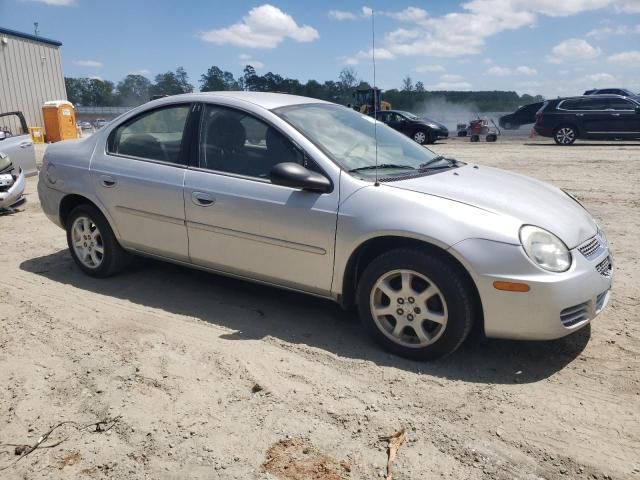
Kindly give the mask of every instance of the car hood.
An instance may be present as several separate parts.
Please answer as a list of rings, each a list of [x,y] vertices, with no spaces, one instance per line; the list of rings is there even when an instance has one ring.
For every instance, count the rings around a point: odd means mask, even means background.
[[[425,117],[426,118],[421,119],[421,122],[425,124],[435,124],[439,128],[443,130],[447,130],[447,127],[443,124],[437,121],[435,121]]]
[[[591,215],[580,205],[561,190],[553,186],[529,177],[495,168],[473,165],[468,165],[436,174],[410,179],[394,181],[387,184],[394,187],[436,196],[463,203],[500,215],[512,217],[522,224],[534,225],[545,229],[557,235],[570,249],[577,246],[596,234],[597,226]]]

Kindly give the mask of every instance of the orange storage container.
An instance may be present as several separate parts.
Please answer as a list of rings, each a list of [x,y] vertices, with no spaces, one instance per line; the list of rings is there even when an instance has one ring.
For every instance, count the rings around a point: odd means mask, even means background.
[[[53,142],[64,140],[73,139],[77,139],[76,119],[75,108],[71,103],[65,100],[47,101],[42,108],[43,112],[45,133],[47,142]]]

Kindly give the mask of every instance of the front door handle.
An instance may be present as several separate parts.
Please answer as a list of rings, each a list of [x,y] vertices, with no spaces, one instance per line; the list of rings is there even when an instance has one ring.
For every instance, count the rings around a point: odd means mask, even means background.
[[[194,191],[191,196],[192,198],[192,203],[198,206],[205,206],[205,207],[213,205],[215,203],[215,199],[210,195],[206,193]]]
[[[26,142],[21,142],[19,145],[20,148],[27,148],[33,145],[33,143],[29,141],[24,141]]]
[[[620,113],[612,113],[611,116],[614,116],[619,117],[620,115]]]
[[[582,113],[576,113],[576,117],[577,116],[581,117],[585,115]]]
[[[116,184],[116,180],[112,177],[108,175],[101,175],[100,178],[101,184],[105,187],[110,188],[115,186]]]

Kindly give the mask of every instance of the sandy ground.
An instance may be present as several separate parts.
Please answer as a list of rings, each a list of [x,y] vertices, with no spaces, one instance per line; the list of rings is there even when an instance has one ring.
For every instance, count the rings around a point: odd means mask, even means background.
[[[433,363],[410,362],[383,352],[365,337],[354,316],[330,302],[156,262],[142,260],[116,279],[96,280],[80,274],[67,253],[64,232],[48,221],[39,210],[35,178],[28,180],[28,202],[23,212],[0,217],[0,444],[32,444],[58,422],[71,421],[84,425],[121,416],[117,422],[83,428],[71,423],[57,428],[43,446],[63,442],[52,448],[40,448],[0,473],[0,478],[229,479],[275,478],[368,479],[384,477],[387,443],[378,439],[406,427],[407,441],[400,447],[394,467],[395,479],[640,479],[640,266],[638,252],[640,245],[640,148],[639,144],[583,142],[569,148],[556,147],[547,140],[534,141],[524,138],[473,144],[454,139],[433,146],[437,152],[538,177],[573,192],[607,230],[617,264],[612,304],[590,327],[560,341],[541,343],[494,341],[470,342],[454,355]],[[0,447],[0,469],[16,460],[13,445]]]

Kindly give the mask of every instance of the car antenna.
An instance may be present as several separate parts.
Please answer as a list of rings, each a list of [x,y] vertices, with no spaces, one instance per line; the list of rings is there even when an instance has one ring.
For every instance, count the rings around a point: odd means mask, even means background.
[[[375,181],[374,186],[379,186],[378,173],[378,150],[377,127],[377,99],[376,76],[375,49],[375,13],[373,8],[371,8],[371,16],[372,38],[372,54],[373,76],[373,91],[374,129],[375,151]]]

